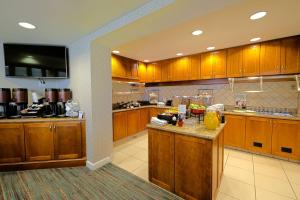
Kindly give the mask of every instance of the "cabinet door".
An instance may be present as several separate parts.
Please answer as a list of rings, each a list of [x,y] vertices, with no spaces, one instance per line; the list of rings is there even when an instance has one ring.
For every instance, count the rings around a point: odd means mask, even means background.
[[[218,145],[219,145],[218,150],[218,187],[220,187],[221,182],[223,174],[224,164],[224,130],[219,134],[218,141],[219,142]]]
[[[294,160],[300,160],[300,146],[299,148],[300,140],[300,122],[298,121],[284,120],[273,120],[273,124],[272,145],[272,154],[278,156],[291,159]]]
[[[174,192],[174,134],[172,133],[151,129],[148,130],[149,158],[149,180],[155,184],[169,191]]]
[[[188,74],[190,67],[190,61],[189,57],[182,57],[174,60],[172,71],[173,75],[173,80],[175,81],[179,81],[188,80],[189,72]]]
[[[234,48],[229,48],[227,51],[227,77],[242,77],[243,75],[243,47],[236,47]]]
[[[139,125],[140,125],[139,127],[139,131],[142,131],[146,129],[146,126],[149,122],[149,109],[147,108],[142,108],[144,109],[140,109],[140,121]]]
[[[201,199],[205,200],[212,199],[212,164],[213,160],[212,155],[212,141],[208,140],[176,134],[175,137],[175,193],[181,197],[185,199]],[[215,163],[215,175],[216,181],[217,179],[217,163]],[[216,145],[215,151],[215,155],[217,155],[218,151]],[[215,182],[214,182],[217,187],[217,181]]]
[[[161,69],[161,65],[158,61],[157,63],[153,64],[154,68],[154,77],[153,81],[156,82],[160,82],[161,80],[162,73]]]
[[[131,110],[133,111],[128,111],[127,114],[127,136],[130,136],[135,134],[139,132],[140,116],[140,110]]]
[[[267,118],[249,117],[247,117],[246,126],[246,138],[245,145],[248,150],[261,153],[270,154],[271,152],[271,147],[272,127],[272,120]]]
[[[189,76],[189,80],[198,80],[200,79],[201,69],[201,58],[200,54],[197,54],[190,56],[190,65]]]
[[[300,71],[300,37],[293,37],[291,38],[287,38],[282,40],[282,50],[281,55],[283,56],[281,57],[282,63],[281,72],[282,74],[299,73]]]
[[[54,158],[57,159],[73,159],[80,158],[82,157],[82,153],[81,126],[81,122],[57,122],[53,124],[54,136]]]
[[[146,64],[145,64],[141,62],[139,62],[138,67],[138,71],[139,81],[142,82],[147,82],[147,69]]]
[[[276,40],[274,41],[273,41],[261,43],[260,58],[260,74],[263,75],[269,75],[280,74],[281,64],[281,42],[280,40]]]
[[[152,63],[148,63],[150,64],[147,64],[147,82],[154,82],[154,65]]]
[[[225,78],[226,76],[226,71],[227,73],[226,66],[226,61],[227,51],[225,50],[220,50],[222,51],[218,51],[212,52],[212,61],[213,77],[216,78]]]
[[[243,75],[246,76],[256,76],[260,74],[260,44],[255,44],[253,45],[249,45],[244,47],[243,52]]]
[[[52,160],[54,157],[54,153],[53,132],[53,124],[51,123],[46,122],[42,122],[40,123],[28,123],[24,124],[25,137],[26,155],[26,160],[29,161],[37,161]]]
[[[125,111],[123,112],[119,112],[113,113],[113,140],[116,141],[120,139],[125,138],[127,135],[127,112]]]
[[[25,152],[24,139],[24,135],[23,124],[15,123],[11,124],[0,124],[0,163],[19,162],[21,162],[25,160]]]
[[[153,117],[157,117],[157,115],[163,113],[165,110],[165,108],[150,108],[149,112],[150,120],[152,116]]]
[[[245,138],[246,118],[242,116],[234,115],[226,115],[226,120],[227,122],[224,129],[224,144],[228,146],[236,147],[240,148],[244,148],[245,144]]]
[[[138,75],[138,62],[134,60],[130,59],[129,60],[129,67],[128,65],[130,73],[130,74],[129,78],[133,79],[137,79],[139,78]]]
[[[212,64],[212,60],[211,53],[205,53],[201,54],[201,79],[211,79],[213,76]]]
[[[112,77],[126,77],[126,68],[124,64],[125,64],[122,58],[122,57],[116,55],[112,55],[111,59],[112,69]]]
[[[162,82],[171,81],[172,79],[171,71],[172,65],[172,61],[170,59],[166,60],[160,61],[161,69],[161,78]]]

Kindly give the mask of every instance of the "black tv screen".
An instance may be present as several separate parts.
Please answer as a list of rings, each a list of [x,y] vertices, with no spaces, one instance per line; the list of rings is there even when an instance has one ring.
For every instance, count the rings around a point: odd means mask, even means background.
[[[56,46],[34,45],[14,44],[10,44],[6,43],[4,46],[4,51],[5,67],[6,76],[11,77],[21,77],[44,78],[68,78],[68,49],[63,46]]]

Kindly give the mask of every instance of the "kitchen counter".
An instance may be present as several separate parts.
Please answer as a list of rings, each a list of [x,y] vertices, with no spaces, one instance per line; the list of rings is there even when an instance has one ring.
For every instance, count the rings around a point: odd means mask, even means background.
[[[121,109],[113,110],[112,113],[121,112],[127,111],[140,109],[147,108],[155,108],[168,109],[172,107],[170,106],[164,106],[150,105],[146,105],[148,106],[134,107],[136,108]]]
[[[225,114],[231,115],[235,115],[253,117],[261,117],[275,119],[292,120],[300,120],[300,116],[299,115],[291,116],[280,116],[267,114],[263,114],[254,112],[255,113],[243,112],[239,112],[227,111],[223,111],[224,114],[227,115]]]
[[[213,140],[218,136],[223,129],[225,125],[226,124],[222,124],[215,130],[207,130],[203,123],[200,124],[198,124],[194,127],[185,126],[181,127],[175,126],[169,124],[167,125],[161,126],[150,124],[147,125],[147,128],[150,128],[164,131],[177,133],[180,134],[184,135],[191,136],[204,139]]]
[[[68,121],[85,121],[84,117],[83,119],[67,117],[63,118],[44,118],[38,117],[36,118],[25,118],[9,119],[0,119],[0,124],[3,123],[18,123],[35,122],[51,122]]]

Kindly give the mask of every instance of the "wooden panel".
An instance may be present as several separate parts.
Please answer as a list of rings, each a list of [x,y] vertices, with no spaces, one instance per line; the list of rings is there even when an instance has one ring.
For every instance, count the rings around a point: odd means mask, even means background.
[[[147,82],[154,82],[154,70],[155,66],[151,63],[150,63],[148,64],[147,65]]]
[[[223,166],[224,160],[224,129],[219,135],[218,140],[219,144],[218,151],[218,187],[220,187],[221,182],[223,174],[224,164]]]
[[[263,75],[269,75],[278,74],[280,73],[281,65],[281,42],[280,40],[277,40],[273,41],[261,43],[260,58],[260,74]]]
[[[162,131],[155,130],[150,128],[148,131],[149,142],[148,140],[149,146],[149,180],[155,184],[169,191],[174,192],[174,134]]]
[[[170,59],[166,60],[160,61],[161,69],[161,78],[162,82],[169,81],[173,80],[172,79],[172,66],[173,62]]]
[[[227,51],[227,77],[242,77],[243,75],[243,47],[236,47],[234,48],[229,48]]]
[[[201,54],[201,79],[211,79],[213,76],[212,61],[212,57],[210,51],[209,53],[205,53]]]
[[[218,159],[219,147],[219,143],[218,139],[216,139],[212,141],[212,164],[211,169],[212,167],[211,178],[212,176],[211,194],[212,198],[210,199],[216,199],[217,195],[218,187],[218,176],[219,178],[218,170],[219,167],[218,164],[219,157]]]
[[[150,108],[149,111],[149,115],[151,120],[151,117],[157,117],[157,115],[162,113],[167,109],[163,108]]]
[[[53,124],[54,134],[54,159],[70,159],[81,158],[82,156],[82,152],[81,123],[79,122],[57,122]]]
[[[123,59],[119,56],[112,54],[111,60],[112,64],[112,76],[115,77],[126,77],[126,66]]]
[[[86,156],[86,121],[81,121],[81,131],[82,135],[81,133],[82,148],[82,157],[85,158]]]
[[[123,112],[119,112],[113,113],[113,140],[115,141],[126,137],[127,135],[127,112],[125,111]]]
[[[134,110],[130,111],[127,111],[127,136],[130,136],[135,134],[139,132],[140,116],[140,110]]]
[[[174,60],[172,71],[172,77],[174,81],[177,81],[188,80],[189,76],[189,72],[188,74],[190,67],[190,61],[189,57],[182,57]]]
[[[243,148],[245,147],[245,130],[246,118],[242,116],[232,115],[225,115],[227,123],[225,126],[224,131],[224,141],[225,145],[234,147]]]
[[[281,73],[284,74],[288,74],[299,73],[300,71],[300,38],[298,35],[297,37],[287,38],[282,40],[282,49],[281,56],[282,64]]]
[[[153,81],[156,82],[160,82],[161,80],[162,72],[161,67],[161,63],[157,62],[153,64],[154,66],[154,74],[153,78],[154,77]]]
[[[139,62],[138,67],[138,71],[139,81],[142,82],[147,82],[147,68],[146,64],[145,64],[141,62]]]
[[[300,160],[300,145],[299,147],[300,141],[300,122],[296,121],[288,120],[273,120],[273,124],[272,143],[272,154],[278,156],[295,160]],[[286,152],[289,151],[291,152]]]
[[[144,109],[140,109],[140,120],[139,127],[139,131],[142,131],[146,129],[146,126],[149,122],[149,109],[147,108],[142,108]]]
[[[181,197],[185,199],[203,199],[207,200],[212,199],[212,141],[176,134],[175,137],[175,193]]]
[[[190,63],[189,76],[189,80],[197,80],[201,78],[201,56],[200,54],[196,54],[194,55],[193,55],[189,57],[190,59]]]
[[[25,152],[24,139],[24,135],[23,124],[15,123],[11,124],[0,124],[0,163],[20,162],[25,160]]]
[[[270,154],[271,152],[271,147],[272,127],[272,120],[267,118],[251,117],[247,117],[246,126],[246,133],[245,146],[248,150],[256,152]]]
[[[246,76],[256,76],[260,74],[260,44],[255,44],[253,45],[249,45],[244,47],[243,52],[243,75]]]
[[[25,123],[24,126],[25,136],[26,156],[26,160],[29,161],[37,161],[50,160],[54,159],[54,151],[53,134],[52,130],[53,128],[53,124],[51,123],[46,122],[42,122],[40,123]]]
[[[225,78],[227,74],[226,65],[226,61],[227,51],[225,50],[222,50],[218,51],[212,52],[212,63],[213,77],[216,78]]]

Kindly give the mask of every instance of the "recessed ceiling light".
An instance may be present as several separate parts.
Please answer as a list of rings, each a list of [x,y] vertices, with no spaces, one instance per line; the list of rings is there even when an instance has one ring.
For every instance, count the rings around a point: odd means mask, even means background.
[[[209,46],[211,47],[207,47],[207,50],[214,50],[216,48],[213,46]]]
[[[117,54],[119,54],[121,52],[117,50],[113,50],[112,53]]]
[[[29,29],[37,29],[35,28],[37,27],[32,24],[25,22],[19,22],[18,25],[24,28]]]
[[[149,60],[144,60],[144,62],[149,62]]]
[[[261,38],[259,37],[254,38],[250,39],[251,42],[255,42],[261,40]]]
[[[202,34],[204,32],[201,30],[196,30],[192,32],[192,35],[197,36]]]
[[[184,53],[178,53],[175,55],[180,56],[184,55],[182,54]]]
[[[266,11],[261,11],[256,13],[255,13],[250,16],[251,21],[252,20],[256,20],[264,17],[267,13]]]

